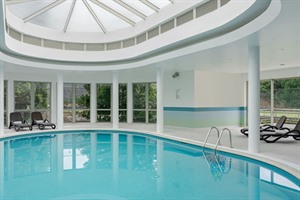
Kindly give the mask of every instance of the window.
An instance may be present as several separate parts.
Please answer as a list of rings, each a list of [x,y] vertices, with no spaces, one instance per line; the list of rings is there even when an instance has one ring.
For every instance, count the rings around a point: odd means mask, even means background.
[[[5,79],[4,84],[4,125],[7,126],[7,116],[8,118],[7,111],[7,82]]]
[[[64,86],[64,122],[68,123],[73,122],[73,123],[78,122],[89,122],[90,120],[90,84],[79,83],[73,84],[75,83],[65,83]]]
[[[97,84],[97,122],[111,122],[111,111],[112,113],[111,106],[111,84]]]
[[[46,82],[33,82],[15,81],[15,89],[14,87],[15,95],[15,111],[21,112],[24,119],[28,121],[30,121],[31,115],[30,117],[31,112],[36,111],[38,111],[42,113],[43,117],[48,119],[51,120],[51,84]]]
[[[290,78],[288,79],[266,80],[261,82],[260,91],[261,89],[260,98],[260,116],[262,124],[270,123],[272,115],[274,116],[274,123],[284,114],[287,118],[286,123],[293,124],[297,122],[300,117],[300,100],[299,102],[300,96],[300,78]],[[272,100],[274,104],[272,109]],[[274,89],[274,91],[271,90],[272,86]],[[273,100],[272,98],[273,95]],[[272,112],[273,109],[273,114]]]
[[[156,83],[137,83],[133,84],[133,121],[136,122],[156,123]]]
[[[127,84],[119,84],[119,122],[126,122],[127,120]]]

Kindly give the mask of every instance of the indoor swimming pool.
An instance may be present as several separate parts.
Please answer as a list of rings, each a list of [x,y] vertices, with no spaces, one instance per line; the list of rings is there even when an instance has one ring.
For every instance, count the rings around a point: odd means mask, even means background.
[[[0,140],[0,199],[112,199],[116,200],[131,199],[175,199],[181,200],[188,199],[273,199],[300,199],[300,180],[284,171],[265,163],[244,157],[219,151],[215,154],[209,149],[202,149],[202,147],[140,133],[121,131],[102,131],[86,130],[82,131],[45,132],[41,134],[32,134],[25,136],[12,137]]]

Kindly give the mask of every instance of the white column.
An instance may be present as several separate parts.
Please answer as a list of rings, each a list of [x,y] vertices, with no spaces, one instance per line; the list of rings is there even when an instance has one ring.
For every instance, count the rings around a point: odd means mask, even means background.
[[[158,68],[157,71],[157,133],[162,133],[163,131],[164,122],[163,107],[163,74],[163,70],[160,68]]]
[[[259,152],[260,136],[260,81],[260,58],[259,53],[260,55],[259,47],[257,46],[253,46],[249,47],[249,67],[248,65],[249,71],[248,77],[249,81],[249,97],[248,95],[249,100],[248,109],[249,131],[248,148],[249,152],[254,153],[255,153]]]
[[[63,76],[60,74],[58,74],[57,77],[57,106],[56,104],[57,109],[56,113],[57,119],[57,128],[59,129],[63,129],[64,112],[63,103],[63,85],[64,87],[63,80]]]
[[[131,124],[132,122],[133,124],[133,90],[132,83],[130,82],[128,82],[127,87],[127,123]]]
[[[270,107],[271,111],[270,109],[271,115],[271,124],[274,124],[274,81],[272,78],[271,83],[271,98],[270,96],[271,100],[271,109]]]
[[[118,73],[119,72],[115,71],[113,73],[113,127],[114,129],[118,129],[119,125],[119,86]]]
[[[7,81],[7,126],[9,126],[10,121],[9,116],[11,112],[14,112],[14,105],[15,107],[14,102],[15,102],[14,97],[14,80],[11,80],[11,79]]]
[[[90,93],[91,91],[90,100],[90,122],[92,123],[96,123],[97,121],[97,100],[96,87],[96,83],[91,83],[91,89]]]
[[[3,69],[2,62],[0,62],[0,136],[3,136],[4,134],[4,74]]]
[[[57,96],[57,92],[56,81],[52,81],[51,84],[51,122],[55,123],[56,125],[57,123],[57,116],[56,114],[57,108],[56,109],[57,104],[57,100],[56,102]]]

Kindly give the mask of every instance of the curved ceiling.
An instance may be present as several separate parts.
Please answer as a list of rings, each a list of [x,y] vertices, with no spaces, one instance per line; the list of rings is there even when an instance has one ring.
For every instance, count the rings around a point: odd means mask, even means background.
[[[163,8],[173,3],[173,0],[6,0],[7,8],[15,15],[20,18],[26,23],[31,23],[40,26],[57,30],[64,32],[98,32],[105,33],[129,27],[134,27],[139,22],[147,19],[148,16],[158,12]]]

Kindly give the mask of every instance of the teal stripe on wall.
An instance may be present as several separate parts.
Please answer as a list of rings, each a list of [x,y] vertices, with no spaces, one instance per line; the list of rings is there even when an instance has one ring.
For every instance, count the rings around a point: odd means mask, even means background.
[[[240,125],[244,125],[245,121],[246,113],[246,107],[225,107],[203,108],[191,108],[165,107],[168,109],[164,109],[164,125],[177,126],[195,128],[205,127],[218,126]]]
[[[218,111],[235,111],[239,110],[243,111],[246,110],[246,107],[164,107],[164,111],[182,111],[191,112],[195,112]]]

